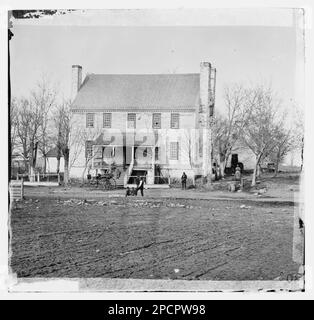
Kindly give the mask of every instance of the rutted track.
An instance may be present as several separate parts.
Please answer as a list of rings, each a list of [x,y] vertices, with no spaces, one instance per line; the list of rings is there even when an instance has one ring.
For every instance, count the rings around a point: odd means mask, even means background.
[[[12,210],[11,217],[12,238],[11,245],[12,250],[11,265],[12,269],[19,277],[97,277],[130,278],[241,280],[273,279],[281,275],[297,273],[298,265],[292,261],[293,221],[293,207],[289,205],[271,206],[267,203],[257,204],[250,203],[250,207],[241,208],[238,201],[193,200],[145,199],[144,200],[119,198],[100,202],[82,203],[42,198],[38,201],[27,201]]]

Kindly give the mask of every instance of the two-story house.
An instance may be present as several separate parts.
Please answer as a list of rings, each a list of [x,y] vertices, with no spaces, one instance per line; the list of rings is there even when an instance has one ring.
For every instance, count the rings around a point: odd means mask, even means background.
[[[82,67],[78,65],[72,65],[72,102],[71,106],[72,116],[72,126],[70,151],[71,177],[84,177],[88,172],[92,174],[103,173],[117,167],[120,173],[120,183],[125,185],[133,182],[135,175],[145,175],[147,185],[169,182],[168,178],[180,178],[184,171],[189,178],[204,174],[204,170],[211,170],[208,157],[210,153],[207,142],[207,132],[203,129],[213,112],[212,94],[213,90],[213,70],[210,63],[202,62],[200,73],[189,74],[88,74],[82,82]]]

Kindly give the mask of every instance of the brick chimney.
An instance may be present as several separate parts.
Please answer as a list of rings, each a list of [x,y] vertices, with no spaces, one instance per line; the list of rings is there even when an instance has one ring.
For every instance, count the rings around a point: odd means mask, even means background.
[[[209,104],[210,86],[211,65],[209,62],[201,62],[200,67],[200,107],[199,112],[202,113],[208,111]]]
[[[72,76],[71,95],[71,101],[73,102],[80,88],[82,81],[82,67],[79,65],[72,65]]]
[[[211,174],[212,170],[211,155],[211,132],[209,124],[211,95],[211,74],[212,70],[210,62],[201,62],[200,67],[200,94],[199,117],[199,126],[200,132],[199,132],[202,137],[202,148],[203,152],[202,171],[202,176],[207,178],[207,183],[211,183]]]

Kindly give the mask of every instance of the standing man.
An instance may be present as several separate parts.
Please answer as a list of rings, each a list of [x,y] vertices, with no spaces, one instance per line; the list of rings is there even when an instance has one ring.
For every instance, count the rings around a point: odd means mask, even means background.
[[[136,185],[135,194],[136,196],[139,189],[140,180],[140,176],[138,174],[135,180]]]
[[[181,177],[182,191],[184,189],[185,190],[186,189],[186,185],[187,175],[185,173],[184,171]]]
[[[241,179],[241,169],[239,165],[237,165],[235,171],[235,179],[236,181],[240,181]]]
[[[137,191],[140,190],[142,198],[144,194],[143,192],[144,188],[144,178],[143,176],[140,180],[139,184],[137,188]]]

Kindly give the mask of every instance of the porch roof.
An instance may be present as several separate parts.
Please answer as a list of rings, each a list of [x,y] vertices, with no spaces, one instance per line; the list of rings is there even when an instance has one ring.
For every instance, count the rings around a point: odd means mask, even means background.
[[[93,141],[95,145],[121,146],[153,146],[156,144],[155,141],[155,135],[150,133],[137,133],[136,136],[131,135],[127,134],[123,135],[124,134],[114,134],[104,137],[106,136],[102,133]]]

